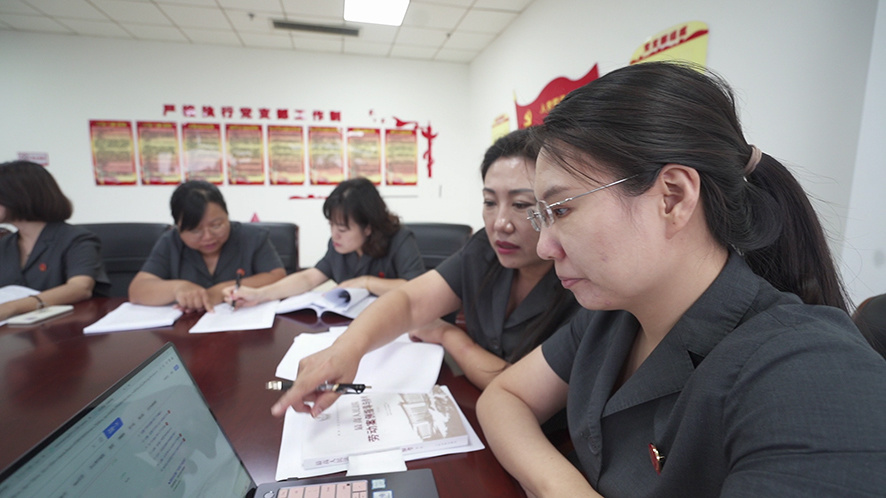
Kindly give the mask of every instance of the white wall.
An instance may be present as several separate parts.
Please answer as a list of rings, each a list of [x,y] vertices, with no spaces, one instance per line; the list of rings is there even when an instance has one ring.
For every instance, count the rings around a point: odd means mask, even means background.
[[[832,248],[839,254],[846,223],[853,177],[877,5],[877,0],[747,0],[742,2],[629,0],[617,2],[590,2],[583,0],[535,0],[517,21],[471,64],[470,89],[475,141],[488,143],[489,129],[496,115],[509,112],[514,123],[514,93],[523,105],[534,99],[547,82],[560,75],[576,80],[598,63],[601,75],[627,64],[634,50],[651,35],[682,22],[693,20],[707,22],[710,31],[707,65],[730,81],[736,92],[747,140],[791,167],[811,196],[833,241]],[[885,138],[881,103],[877,125],[871,126],[882,159]],[[884,83],[881,75],[878,86],[868,83],[869,92],[877,92],[882,100]],[[871,231],[871,225],[863,221],[862,233]],[[859,181],[871,182],[867,172]],[[884,183],[867,183],[872,189]]]
[[[842,253],[844,279],[855,302],[859,303],[865,298],[886,292],[886,220],[886,197],[883,192],[886,185],[886,2],[880,0],[876,18],[876,28],[870,62],[865,99],[865,109],[862,117],[857,159],[852,180],[851,198]]]
[[[341,125],[370,126],[370,108],[376,116],[397,117],[431,124],[438,137],[433,141],[434,173],[430,180],[423,159],[419,163],[419,187],[381,187],[390,208],[406,221],[453,221],[480,227],[480,174],[464,175],[463,164],[479,164],[481,156],[467,152],[465,122],[468,116],[467,65],[277,51],[18,33],[0,30],[0,66],[5,76],[0,84],[0,104],[4,117],[0,124],[0,160],[13,160],[19,152],[48,152],[51,171],[75,205],[74,223],[114,221],[171,221],[167,202],[174,187],[160,186],[111,187],[94,185],[88,126],[90,119],[163,120],[163,105],[221,105],[342,111]],[[322,200],[289,200],[290,195],[326,195],[332,187],[310,186],[222,186],[232,219],[248,221],[255,212],[262,221],[295,221],[301,228],[301,265],[313,265],[324,254],[329,231],[321,212]],[[427,142],[419,138],[420,154]],[[180,112],[175,120],[185,121]]]

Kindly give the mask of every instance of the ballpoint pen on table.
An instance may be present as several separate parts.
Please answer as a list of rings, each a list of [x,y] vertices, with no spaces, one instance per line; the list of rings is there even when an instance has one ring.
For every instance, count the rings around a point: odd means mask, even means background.
[[[325,382],[319,385],[315,390],[321,392],[326,392],[330,391],[342,394],[359,394],[371,387],[363,384],[337,383],[331,383]],[[293,383],[292,381],[284,380],[274,380],[266,383],[266,389],[280,391],[287,390],[292,387]]]
[[[241,279],[245,272],[242,268],[241,268],[236,271],[235,287],[235,291],[239,291],[241,284]],[[232,309],[236,309],[237,305],[236,298],[231,303]]]

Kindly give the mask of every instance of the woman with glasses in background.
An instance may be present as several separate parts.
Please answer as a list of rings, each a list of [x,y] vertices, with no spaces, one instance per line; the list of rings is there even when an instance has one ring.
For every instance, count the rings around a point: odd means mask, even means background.
[[[258,288],[250,286],[229,287],[224,290],[226,301],[239,305],[248,306],[301,294],[331,280],[343,288],[362,288],[375,295],[381,295],[423,273],[425,269],[414,234],[400,223],[399,217],[390,212],[374,184],[366,178],[360,177],[340,182],[323,203],[323,214],[329,223],[331,233],[326,254],[314,267],[296,272],[273,284]]]
[[[552,110],[536,133],[542,146],[533,183],[539,203],[530,215],[540,235],[538,253],[554,264],[563,287],[571,290],[583,307],[570,324],[495,379],[478,400],[477,413],[486,438],[500,462],[532,496],[680,497],[791,496],[882,496],[886,485],[886,363],[866,342],[847,316],[847,303],[819,221],[801,186],[783,165],[744,140],[729,85],[700,68],[653,61],[616,70],[569,94]],[[565,407],[579,469],[546,440],[539,424]]]
[[[381,297],[358,316],[330,348],[302,360],[296,383],[271,410],[281,416],[287,406],[317,415],[333,403],[337,396],[332,393],[319,394],[313,391],[320,382],[353,382],[360,357],[408,331],[418,340],[441,344],[473,384],[482,389],[496,376],[568,321],[578,307],[573,297],[559,285],[552,263],[539,258],[535,249],[538,237],[527,219],[527,209],[535,204],[529,175],[538,153],[529,144],[527,130],[519,130],[497,140],[487,151],[482,162],[484,230],[478,231],[461,250],[430,271]],[[438,319],[460,309],[465,311],[465,330]],[[552,431],[561,427],[552,423]]]
[[[175,227],[161,236],[141,270],[135,277],[129,287],[129,300],[135,304],[152,305],[174,304],[185,312],[201,310],[210,311],[223,300],[222,290],[236,281],[238,270],[242,275],[241,284],[259,286],[273,283],[286,275],[282,262],[270,241],[268,232],[261,228],[229,221],[225,200],[217,187],[205,181],[192,180],[179,185],[172,194],[170,205]]]

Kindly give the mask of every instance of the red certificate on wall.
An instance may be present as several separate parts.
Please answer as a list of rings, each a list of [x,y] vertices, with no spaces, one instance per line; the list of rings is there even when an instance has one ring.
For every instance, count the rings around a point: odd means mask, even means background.
[[[417,135],[415,130],[390,129],[385,131],[386,182],[390,185],[417,185],[418,150],[417,143]]]
[[[99,185],[134,185],[137,181],[134,150],[134,145],[131,122],[125,121],[105,121],[89,120],[91,146],[93,158],[95,182]]]
[[[347,141],[349,178],[365,177],[377,185],[381,183],[381,134],[379,129],[365,128],[348,128]]]
[[[303,126],[280,126],[268,125],[268,151],[269,177],[271,185],[280,185],[301,184],[305,183],[305,160],[304,156],[305,148]]]
[[[141,166],[141,173],[142,183],[146,185],[172,185],[180,183],[182,176],[179,155],[179,143],[176,122],[137,122],[136,126],[138,139],[139,158]]]
[[[262,125],[252,125],[227,124],[225,128],[228,176],[230,184],[264,184],[264,145]]]
[[[342,129],[335,127],[310,127],[308,134],[309,141],[310,177],[312,184],[326,185],[337,184],[344,180],[343,147]]]
[[[222,151],[220,125],[207,123],[187,123],[182,126],[185,174],[187,180],[203,180],[216,184],[223,184]]]

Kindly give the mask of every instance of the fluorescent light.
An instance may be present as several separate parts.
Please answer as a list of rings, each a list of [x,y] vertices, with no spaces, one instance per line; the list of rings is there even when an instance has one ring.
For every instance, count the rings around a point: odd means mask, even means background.
[[[409,4],[409,0],[345,0],[344,11],[344,17],[345,21],[386,25],[397,26],[401,25]]]

